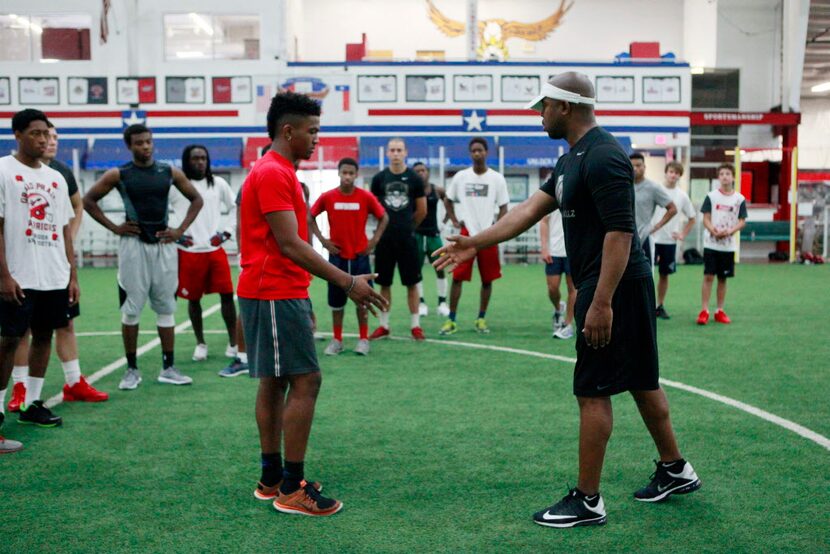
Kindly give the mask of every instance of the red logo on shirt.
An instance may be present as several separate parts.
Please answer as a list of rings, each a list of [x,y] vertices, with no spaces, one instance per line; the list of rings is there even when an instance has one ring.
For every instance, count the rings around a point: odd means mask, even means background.
[[[58,184],[57,182],[53,182],[52,184],[53,188],[58,188]]]
[[[24,180],[22,175],[16,175],[15,177],[16,181],[21,182]]]

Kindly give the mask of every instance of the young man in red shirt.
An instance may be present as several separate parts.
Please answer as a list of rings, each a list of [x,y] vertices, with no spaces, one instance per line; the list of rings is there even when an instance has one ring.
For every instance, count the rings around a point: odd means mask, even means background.
[[[293,166],[294,160],[310,158],[318,141],[320,105],[305,95],[286,92],[274,96],[267,117],[268,133],[273,142],[270,151],[257,162],[243,185],[240,213],[242,268],[237,290],[250,368],[251,377],[260,379],[255,408],[261,447],[262,475],[254,494],[259,499],[274,500],[273,506],[280,512],[316,516],[330,516],[342,508],[342,502],[321,496],[319,483],[307,483],[304,477],[304,460],[321,378],[314,345],[308,289],[310,272],[338,286],[359,305],[373,311],[373,306],[386,310],[386,301],[369,285],[372,275],[352,276],[322,259],[308,243],[307,205]]]
[[[329,252],[329,262],[351,275],[371,274],[369,255],[376,246],[388,224],[389,216],[374,195],[367,191],[353,186],[358,172],[358,164],[353,158],[343,158],[338,165],[340,186],[322,194],[311,208],[312,231]],[[343,351],[342,334],[344,314],[347,298],[342,289],[329,282],[328,289],[328,303],[332,310],[333,326],[333,338],[325,350],[325,355],[337,355]],[[368,355],[370,348],[368,332],[368,314],[366,309],[357,305],[357,316],[359,327],[359,339],[354,351],[360,355]],[[323,212],[327,213],[330,229],[330,239],[325,239],[313,219]],[[379,220],[371,241],[366,238],[366,224],[370,213]]]

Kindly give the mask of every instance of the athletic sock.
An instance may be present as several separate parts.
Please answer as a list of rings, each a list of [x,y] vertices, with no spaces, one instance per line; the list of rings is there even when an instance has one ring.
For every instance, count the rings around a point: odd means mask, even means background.
[[[264,485],[270,487],[274,486],[282,479],[283,467],[281,453],[277,452],[278,453],[261,453],[261,460],[262,472],[260,482]]]
[[[444,296],[440,296],[439,295],[438,300],[439,305],[445,303],[446,303],[446,297]]]
[[[300,488],[301,483],[304,479],[304,462],[293,462],[285,460],[284,464],[283,473],[283,481],[279,491],[283,494],[291,494]]]
[[[411,329],[413,329],[417,327],[420,327],[420,317],[419,313],[413,313],[415,314],[411,314]]]
[[[439,298],[439,302],[446,302],[447,289],[448,285],[446,278],[436,278],[436,285],[437,293]]]
[[[127,367],[132,369],[136,369],[138,368],[137,363],[137,356],[136,352],[131,352],[133,353],[126,353],[127,365]]]
[[[79,382],[81,377],[81,372],[78,359],[74,359],[66,362],[61,362],[65,378],[65,381],[68,386],[73,386]]]
[[[425,304],[426,302],[425,303],[425,298],[421,296],[420,298],[419,296],[419,301],[421,304]]]
[[[26,378],[28,375],[28,368],[27,364],[22,366],[13,366],[12,375],[12,379],[14,384],[21,383],[25,383]]]
[[[4,390],[0,390],[0,414],[5,414],[5,401],[7,390],[8,389],[2,389]]]
[[[420,299],[420,303],[424,303],[424,292],[423,281],[420,281],[416,286]]]
[[[368,324],[364,324],[366,325],[359,325],[359,338],[362,340],[368,340]]]
[[[390,316],[388,311],[381,311],[379,315],[379,320],[380,326],[388,330],[389,328],[389,318]]]
[[[248,359],[247,352],[238,352],[237,355],[241,363],[248,363]]]
[[[478,316],[479,319],[484,319],[486,314],[486,311],[479,311]]]
[[[336,324],[334,327],[333,325],[333,337],[334,339],[342,342],[342,325],[337,326]]]
[[[456,321],[456,312],[452,311],[451,311],[449,315],[449,319],[454,322]]]
[[[174,352],[172,351],[162,352],[163,369],[168,369],[174,365]]]
[[[670,462],[660,462],[660,465],[665,468],[670,468],[674,467],[681,468],[685,465],[686,461],[682,457],[681,459]]]
[[[44,381],[44,378],[41,378],[28,376],[26,382],[26,387],[25,406],[28,407],[35,401],[41,399],[41,394]]]

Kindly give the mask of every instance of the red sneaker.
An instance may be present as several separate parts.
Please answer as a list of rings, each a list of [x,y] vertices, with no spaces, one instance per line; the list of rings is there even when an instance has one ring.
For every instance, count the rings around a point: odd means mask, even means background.
[[[730,324],[731,320],[723,310],[717,310],[715,313],[714,318],[716,322],[724,324]]]
[[[704,309],[699,313],[697,320],[697,324],[700,325],[706,325],[708,322],[710,314],[708,310]]]
[[[82,375],[80,381],[71,387],[65,384],[63,388],[63,400],[69,402],[73,401],[88,402],[100,402],[107,401],[109,397],[108,393],[102,392],[89,385]]]
[[[418,341],[422,341],[426,340],[425,334],[424,333],[421,327],[416,327],[411,329],[411,333],[413,340]]]
[[[370,336],[368,340],[375,340],[388,338],[390,335],[389,329],[381,326],[376,328]]]
[[[20,412],[21,406],[25,401],[26,390],[24,383],[20,382],[14,384],[11,399],[8,405],[9,412]]]

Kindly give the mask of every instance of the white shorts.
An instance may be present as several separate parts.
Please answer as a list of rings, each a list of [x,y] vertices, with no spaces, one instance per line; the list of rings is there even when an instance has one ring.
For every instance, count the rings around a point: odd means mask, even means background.
[[[152,310],[157,314],[173,314],[176,310],[176,292],[178,285],[178,256],[175,244],[145,243],[135,237],[123,236],[120,240],[118,256],[118,281],[122,314],[138,317],[149,298]]]

